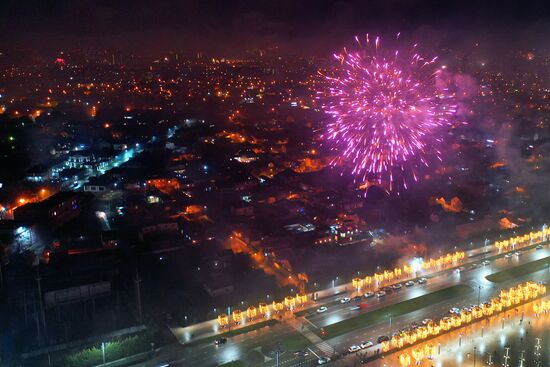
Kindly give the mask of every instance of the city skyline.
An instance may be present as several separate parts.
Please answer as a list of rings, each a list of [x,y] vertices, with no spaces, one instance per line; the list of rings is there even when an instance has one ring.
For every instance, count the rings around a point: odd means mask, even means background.
[[[408,367],[547,366],[550,351],[548,282],[550,278],[550,113],[550,7],[539,1],[277,1],[43,1],[7,1],[0,12],[0,366],[111,367],[298,367],[329,366]]]

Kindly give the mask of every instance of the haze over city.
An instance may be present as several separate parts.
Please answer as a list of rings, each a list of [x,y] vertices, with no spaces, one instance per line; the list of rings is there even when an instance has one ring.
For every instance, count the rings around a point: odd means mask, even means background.
[[[550,7],[542,1],[183,1],[28,1],[5,1],[0,12],[0,366],[142,366],[270,367],[313,366],[549,366],[550,345],[547,285],[550,275],[549,222],[550,142]]]

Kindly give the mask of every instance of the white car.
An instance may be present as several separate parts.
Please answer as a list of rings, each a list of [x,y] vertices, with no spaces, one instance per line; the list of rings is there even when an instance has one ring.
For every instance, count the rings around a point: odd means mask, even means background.
[[[378,291],[376,294],[378,298],[382,298],[382,297],[386,296],[386,292],[384,291]]]
[[[357,345],[353,345],[348,348],[348,350],[351,354],[352,353],[359,351],[361,348]]]
[[[402,285],[399,283],[395,284],[391,287],[395,290],[398,290],[402,288]]]
[[[364,295],[365,298],[369,298],[374,296],[376,294],[373,292],[366,292]]]
[[[414,282],[412,281],[407,281],[405,284],[406,287],[409,287],[414,286]]]
[[[420,284],[428,283],[427,282],[427,278],[423,278],[425,277],[418,279],[417,283],[418,282]]]
[[[318,365],[322,365],[327,364],[330,360],[330,358],[326,357],[319,357],[318,362],[317,360]]]
[[[347,297],[340,299],[340,303],[345,304],[345,303],[349,303],[351,300],[351,298]]]
[[[460,314],[460,309],[455,307],[453,308],[452,308],[448,311],[452,314]]]
[[[511,253],[507,253],[507,255],[506,253],[504,257],[507,258],[511,258],[512,256],[512,254]]]
[[[426,325],[432,321],[432,319],[428,318],[426,318],[422,320],[422,324],[425,325]]]
[[[365,341],[360,344],[360,348],[363,349],[368,348],[374,345],[375,344],[371,341]]]
[[[521,256],[522,255],[520,251],[516,251],[515,253],[514,251],[514,255],[517,256]]]
[[[327,311],[328,309],[327,307],[323,306],[321,308],[320,306],[317,310],[317,313],[323,313]]]

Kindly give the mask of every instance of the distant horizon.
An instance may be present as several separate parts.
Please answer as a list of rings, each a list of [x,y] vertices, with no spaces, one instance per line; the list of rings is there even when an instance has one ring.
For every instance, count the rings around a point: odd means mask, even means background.
[[[0,11],[0,43],[5,50],[28,48],[44,54],[51,50],[82,48],[112,48],[144,55],[175,50],[232,56],[244,53],[246,49],[277,47],[283,52],[305,55],[329,54],[349,42],[354,36],[369,33],[389,36],[398,32],[429,47],[447,45],[460,46],[476,40],[495,48],[509,49],[517,45],[534,48],[545,45],[550,28],[550,11],[542,1],[529,1],[518,3],[514,1],[455,1],[415,0],[406,2],[377,0],[368,2],[356,0],[328,1],[278,1],[276,5],[268,1],[255,1],[217,2],[208,0],[176,1],[172,0],[156,2],[126,0],[85,2],[31,0],[26,2],[10,1]]]

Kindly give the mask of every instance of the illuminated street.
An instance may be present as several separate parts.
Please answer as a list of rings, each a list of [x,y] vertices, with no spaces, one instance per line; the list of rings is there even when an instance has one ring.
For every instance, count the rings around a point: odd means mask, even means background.
[[[368,363],[365,365],[376,367],[396,365],[401,365],[398,358],[402,354],[412,355],[414,350],[424,350],[428,344],[435,347],[435,354],[429,358],[426,354],[417,365],[413,357],[411,365],[430,366],[472,366],[476,365],[519,366],[547,366],[550,361],[548,351],[550,347],[549,332],[550,315],[547,313],[536,316],[533,310],[533,301],[515,309],[486,319],[433,339],[399,351],[375,362]],[[474,353],[477,357],[474,363]]]
[[[500,270],[545,258],[550,255],[550,251],[546,248],[542,250],[531,249],[520,257],[506,258],[502,257],[494,261],[490,265],[464,271],[459,274],[453,271],[449,271],[430,279],[426,285],[416,285],[412,288],[405,288],[380,300],[372,299],[366,301],[371,306],[359,311],[349,311],[350,305],[337,303],[331,306],[327,312],[298,320],[309,328],[319,328],[362,313],[370,312],[382,307],[444,288],[454,284],[467,284],[473,289],[468,296],[428,307],[402,316],[392,318],[391,325],[387,322],[361,329],[333,338],[329,338],[320,345],[309,345],[316,354],[330,356],[335,352],[342,353],[352,344],[358,344],[365,340],[375,341],[380,335],[389,335],[393,332],[425,318],[438,318],[447,314],[451,307],[464,307],[478,302],[478,294],[482,303],[502,290],[523,280],[519,278],[504,283],[496,284],[486,281],[485,276]],[[162,362],[173,362],[184,367],[188,363],[203,363],[207,365],[214,365],[244,358],[252,350],[259,347],[269,349],[293,332],[293,329],[283,324],[230,338],[227,345],[216,347],[210,344],[200,346],[174,347],[160,353],[166,354],[155,361],[142,364],[139,366],[153,366]],[[282,351],[279,362],[283,366],[314,365],[317,359],[314,355],[305,358],[296,356],[289,351]],[[550,279],[549,270],[541,270],[522,279],[546,280]],[[353,364],[356,357],[347,357],[341,362]],[[365,350],[370,356],[380,345]],[[269,360],[262,364],[268,366],[276,366],[273,360]],[[340,298],[344,295],[340,294],[334,298]]]

